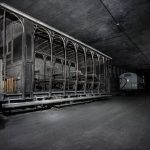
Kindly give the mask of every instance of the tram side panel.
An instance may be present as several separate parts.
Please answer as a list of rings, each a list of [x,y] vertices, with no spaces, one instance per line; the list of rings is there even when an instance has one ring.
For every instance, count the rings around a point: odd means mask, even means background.
[[[24,88],[25,96],[32,97],[33,91],[33,77],[34,73],[33,68],[34,64],[33,55],[34,55],[33,44],[34,44],[33,39],[34,24],[30,21],[26,19],[24,19],[24,35],[23,39],[24,45],[23,50],[24,56],[22,60],[24,65],[23,66],[24,72],[23,70],[24,74],[24,77],[23,75],[24,81]]]
[[[2,40],[6,40],[6,48],[5,53],[6,61],[4,66],[5,68],[5,72],[4,74],[6,75],[4,81],[4,85],[3,90],[4,88],[4,93],[9,94],[19,93],[22,92],[22,80],[21,82],[22,74],[22,36],[23,30],[21,25],[19,21],[17,20],[11,20],[7,19],[8,15],[7,17],[6,15],[6,37],[7,38]]]

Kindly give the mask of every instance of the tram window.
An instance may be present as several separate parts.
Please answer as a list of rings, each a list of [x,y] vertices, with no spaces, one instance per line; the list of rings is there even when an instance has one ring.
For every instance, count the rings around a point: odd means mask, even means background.
[[[92,67],[90,66],[87,67],[87,72],[91,72],[92,71]]]
[[[16,37],[13,42],[13,60],[14,62],[20,60],[22,56],[22,35],[21,35],[17,37]]]
[[[6,64],[9,65],[11,64],[11,54],[7,54],[9,55],[6,55]]]
[[[104,72],[104,64],[101,64],[100,67],[100,73],[103,74]]]
[[[96,65],[96,73],[98,76],[100,71],[99,70],[99,65]]]

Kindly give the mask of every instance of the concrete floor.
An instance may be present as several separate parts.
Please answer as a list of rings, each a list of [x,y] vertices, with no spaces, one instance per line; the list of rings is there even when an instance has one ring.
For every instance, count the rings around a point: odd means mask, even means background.
[[[60,109],[55,109],[32,112],[8,116],[5,118],[1,118],[0,141],[0,150],[103,150],[107,149],[109,150],[114,149],[121,150],[143,150],[145,149],[150,150],[150,96],[132,96],[114,97],[109,100],[105,100],[97,102],[69,107],[65,107]]]

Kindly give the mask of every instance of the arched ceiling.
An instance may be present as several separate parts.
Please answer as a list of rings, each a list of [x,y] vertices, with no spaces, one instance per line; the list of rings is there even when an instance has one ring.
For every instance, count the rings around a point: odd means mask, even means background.
[[[140,69],[145,68],[150,69],[150,0],[103,0],[104,6],[101,2],[101,0],[22,0],[24,1],[16,0],[1,0],[1,1],[18,9],[48,24],[53,27],[62,31],[70,35],[107,54],[113,58],[113,64],[120,66],[129,67]],[[115,20],[119,23],[120,31],[117,26]]]

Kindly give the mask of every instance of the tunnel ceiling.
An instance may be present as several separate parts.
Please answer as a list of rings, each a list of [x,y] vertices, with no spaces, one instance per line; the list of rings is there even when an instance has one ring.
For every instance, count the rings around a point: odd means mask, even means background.
[[[103,0],[104,6],[100,0],[37,0],[22,0],[24,1],[16,0],[3,0],[0,2],[4,2],[46,23],[74,37],[107,54],[113,58],[113,64],[126,67],[130,67],[139,69],[146,68],[150,68],[150,0]],[[117,27],[117,22],[119,24]]]

